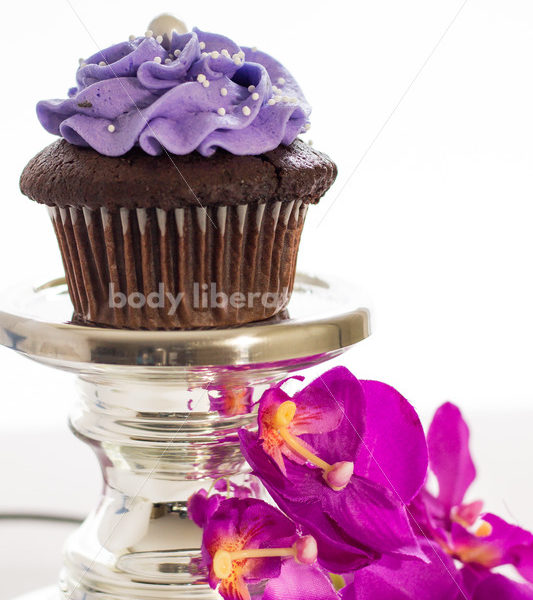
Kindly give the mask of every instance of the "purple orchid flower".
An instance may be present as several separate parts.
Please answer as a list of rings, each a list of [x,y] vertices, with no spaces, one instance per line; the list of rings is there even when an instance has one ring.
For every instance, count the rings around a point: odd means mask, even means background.
[[[511,580],[499,574],[492,574],[479,583],[472,596],[472,600],[533,600],[533,587],[527,584],[519,583]]]
[[[255,434],[243,430],[239,432],[242,450],[255,475],[260,479],[280,508],[291,518],[317,539],[319,563],[330,572],[342,573],[363,567],[383,555],[399,553],[413,557],[425,558],[412,531],[405,508],[423,485],[427,468],[427,451],[423,429],[413,408],[396,390],[380,382],[359,382],[346,368],[338,367],[329,371],[290,398],[279,385],[267,391],[259,402],[259,432]]]
[[[490,569],[503,564],[512,564],[528,581],[533,581],[533,534],[492,514],[482,514],[483,503],[479,501],[465,503],[464,498],[476,475],[476,471],[469,449],[469,429],[458,408],[450,403],[446,403],[437,410],[427,435],[430,466],[438,481],[439,491],[437,496],[432,495],[427,488],[423,488],[410,507],[413,518],[420,527],[424,535],[436,541],[450,555],[466,564],[472,564]]]
[[[225,600],[250,600],[251,596],[248,586],[253,586],[265,580],[269,580],[265,589],[266,597],[272,600],[302,600],[311,596],[302,594],[318,586],[327,589],[328,579],[315,563],[317,556],[316,541],[310,536],[298,537],[295,524],[275,508],[258,499],[232,499],[222,501],[215,513],[210,516],[205,525],[202,543],[202,553],[209,572],[209,583],[213,589],[217,589]],[[298,563],[291,567],[286,566],[286,562]],[[298,579],[294,582],[295,573]],[[281,577],[281,582],[275,580]],[[288,593],[292,588],[293,594]]]

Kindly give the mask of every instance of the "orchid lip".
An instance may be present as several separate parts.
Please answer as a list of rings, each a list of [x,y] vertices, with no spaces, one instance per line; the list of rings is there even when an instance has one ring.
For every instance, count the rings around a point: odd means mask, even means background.
[[[329,486],[335,491],[340,491],[345,488],[353,474],[354,466],[353,462],[341,461],[331,465],[315,455],[308,449],[303,446],[299,439],[290,432],[288,428],[296,413],[296,404],[289,400],[282,403],[278,408],[274,417],[274,425],[280,436],[290,449],[310,463],[322,469],[324,479]]]
[[[311,564],[315,562],[317,557],[317,545],[315,540],[311,535],[306,535],[296,541],[291,547],[285,548],[264,548],[243,550],[229,551],[222,549],[217,550],[213,558],[213,570],[216,576],[220,579],[226,579],[231,576],[233,569],[233,562],[246,559],[265,558],[278,558],[291,557],[301,564]]]

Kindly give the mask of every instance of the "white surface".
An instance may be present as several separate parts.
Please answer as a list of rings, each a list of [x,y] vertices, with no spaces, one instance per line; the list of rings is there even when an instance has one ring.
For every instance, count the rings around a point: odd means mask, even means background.
[[[2,557],[2,565],[0,569],[2,580],[0,595],[1,600],[12,600],[17,596],[28,592],[32,592],[42,586],[48,586],[56,582],[61,564],[61,550],[65,536],[73,530],[72,526],[54,524],[32,523],[8,523],[0,522],[0,534],[3,546],[9,545],[9,553]],[[37,600],[49,600],[46,596]]]
[[[479,489],[495,510],[506,504],[519,522],[533,526],[531,460],[533,454],[531,373],[533,328],[532,226],[533,104],[533,4],[528,0],[470,0],[365,156],[366,152],[460,6],[462,1],[429,0],[329,2],[268,0],[258,19],[255,3],[230,6],[221,2],[179,3],[127,1],[71,2],[97,43],[104,46],[143,31],[155,13],[173,10],[189,24],[225,33],[244,44],[257,45],[278,57],[295,73],[314,108],[311,135],[316,147],[330,153],[339,165],[339,181],[319,206],[309,211],[299,267],[349,277],[373,296],[374,335],[345,360],[359,377],[377,378],[395,385],[427,416],[446,398],[461,404],[474,426],[476,459],[481,466]],[[2,170],[4,212],[0,224],[1,281],[27,278],[29,272],[51,277],[62,271],[55,241],[46,213],[18,193],[18,175],[29,158],[53,139],[38,125],[33,108],[39,98],[64,97],[73,80],[77,59],[98,49],[65,0],[14,2],[2,6],[2,71],[0,163]],[[98,471],[90,454],[62,428],[71,391],[69,378],[0,350],[1,399],[0,452],[2,463],[1,506],[69,508],[81,512],[93,505]],[[20,575],[6,566],[2,577]],[[1,550],[0,566],[10,564]],[[29,585],[33,569],[20,584]]]
[[[22,596],[18,596],[15,600],[57,600],[57,589],[53,586],[48,586],[45,588],[41,588],[28,593]]]

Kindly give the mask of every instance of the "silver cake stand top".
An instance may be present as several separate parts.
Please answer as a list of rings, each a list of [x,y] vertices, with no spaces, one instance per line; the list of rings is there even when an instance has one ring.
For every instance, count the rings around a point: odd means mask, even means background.
[[[332,283],[298,273],[286,317],[233,328],[196,330],[156,331],[135,331],[82,326],[70,323],[72,308],[64,279],[57,279],[36,287],[29,285],[18,285],[1,294],[0,301],[0,344],[40,362],[63,369],[79,372],[92,371],[112,365],[119,367],[152,369],[171,368],[201,369],[211,367],[246,368],[261,368],[269,365],[286,366],[293,370],[330,359],[369,335],[369,313],[357,292],[351,287],[341,283]]]

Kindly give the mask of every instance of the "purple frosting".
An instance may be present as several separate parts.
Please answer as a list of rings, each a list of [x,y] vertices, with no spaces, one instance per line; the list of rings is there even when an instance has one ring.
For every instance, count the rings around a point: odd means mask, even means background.
[[[51,133],[60,135],[72,144],[91,147],[103,155],[122,156],[137,144],[148,154],[157,155],[165,151],[180,155],[197,151],[205,156],[212,155],[218,147],[237,155],[261,154],[283,144],[288,145],[307,127],[310,108],[294,78],[279,62],[257,49],[241,48],[224,36],[203,32],[195,28],[192,32],[180,35],[174,31],[169,45],[152,37],[141,37],[112,46],[92,56],[77,69],[77,87],[70,89],[68,99],[42,101],[37,104],[37,115],[44,128]]]

